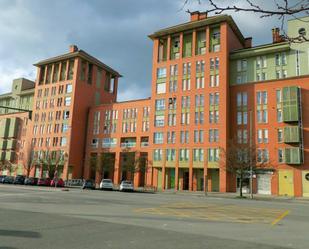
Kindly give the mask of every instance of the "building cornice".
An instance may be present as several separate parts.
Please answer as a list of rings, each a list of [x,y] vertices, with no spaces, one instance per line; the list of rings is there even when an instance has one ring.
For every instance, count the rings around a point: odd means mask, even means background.
[[[79,51],[67,53],[62,55],[53,57],[45,60],[40,61],[34,64],[33,65],[37,67],[44,65],[61,61],[77,57],[84,59],[91,62],[100,67],[111,73],[113,76],[122,77],[118,72],[113,69],[97,59],[89,54],[82,50],[77,50]]]
[[[222,22],[227,22],[230,26],[241,42],[242,42],[243,45],[245,41],[245,39],[238,27],[231,16],[227,15],[220,15],[216,16],[212,16],[202,20],[197,21],[193,21],[185,23],[167,28],[159,30],[148,36],[149,38],[154,39],[177,33],[182,32],[193,29],[198,29],[204,26],[213,25],[218,24]]]
[[[260,55],[273,53],[287,51],[290,49],[290,45],[289,42],[283,42],[279,43],[275,43],[267,44],[249,48],[236,50],[230,53],[230,54],[229,58],[232,60],[238,59],[251,57],[258,56]]]

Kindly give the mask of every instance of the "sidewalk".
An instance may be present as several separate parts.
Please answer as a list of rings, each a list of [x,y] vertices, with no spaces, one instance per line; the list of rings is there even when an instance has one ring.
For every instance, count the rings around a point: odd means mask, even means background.
[[[208,198],[206,197],[217,198],[229,198],[234,199],[239,198],[240,200],[239,193],[233,193],[229,192],[225,193],[213,192],[208,192],[205,196],[205,192],[199,191],[180,191],[170,190],[166,190],[164,191],[158,191],[157,193],[165,194],[186,195],[194,196],[199,197],[203,197]],[[309,198],[307,197],[300,197],[280,196],[266,195],[258,194],[254,194],[253,196],[253,200],[272,201],[294,202],[299,202],[308,203],[309,205]],[[244,199],[246,199],[250,200],[250,194],[243,194]]]

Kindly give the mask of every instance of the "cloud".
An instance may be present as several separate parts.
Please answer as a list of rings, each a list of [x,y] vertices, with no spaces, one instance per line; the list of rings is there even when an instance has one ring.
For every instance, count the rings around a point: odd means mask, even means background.
[[[56,0],[52,1],[30,0],[26,1],[20,0],[0,0],[0,31],[1,35],[0,44],[0,93],[11,91],[11,83],[14,78],[27,77],[34,80],[36,68],[31,65],[39,60],[67,52],[69,44],[76,44],[82,49],[86,51],[121,73],[124,77],[119,82],[119,100],[149,97],[151,92],[152,46],[152,42],[147,36],[156,30],[188,21],[189,17],[185,10],[179,11],[184,0],[167,0],[163,1],[153,0],[93,0],[89,1],[79,0]],[[249,14],[232,14],[245,36],[253,36],[259,43],[270,41],[271,29],[275,22],[274,20],[263,20],[255,18],[248,22]],[[199,5],[194,1],[184,8],[203,10],[208,7],[204,4]]]

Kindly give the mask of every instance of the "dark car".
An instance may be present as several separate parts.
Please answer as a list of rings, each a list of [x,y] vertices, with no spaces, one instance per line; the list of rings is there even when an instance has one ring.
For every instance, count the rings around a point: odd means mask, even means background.
[[[13,183],[16,184],[18,184],[23,185],[24,183],[25,177],[22,175],[17,175],[15,178]]]
[[[26,185],[37,185],[38,179],[39,178],[31,177],[27,177],[29,178],[25,178],[24,183]]]
[[[50,182],[51,182],[50,178],[39,178],[37,184],[39,186],[50,186]]]
[[[4,179],[6,176],[7,175],[0,175],[0,183],[2,183]]]
[[[7,176],[3,179],[2,183],[5,184],[13,184],[14,180],[14,177],[12,176]]]
[[[65,184],[62,178],[59,178],[57,181],[57,187],[64,187],[65,185]],[[53,179],[50,184],[50,186],[55,187],[56,180],[54,179]]]
[[[95,186],[94,181],[90,180],[86,180],[83,182],[82,189],[90,189],[94,190],[95,188]]]

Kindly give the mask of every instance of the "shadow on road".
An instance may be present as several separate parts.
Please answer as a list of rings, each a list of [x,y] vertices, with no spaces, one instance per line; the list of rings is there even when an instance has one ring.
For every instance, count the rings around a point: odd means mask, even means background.
[[[0,229],[0,236],[7,236],[16,237],[33,238],[40,238],[41,236],[41,234],[37,232],[28,231],[12,230],[4,230]],[[0,247],[0,249],[4,249],[4,247]]]

